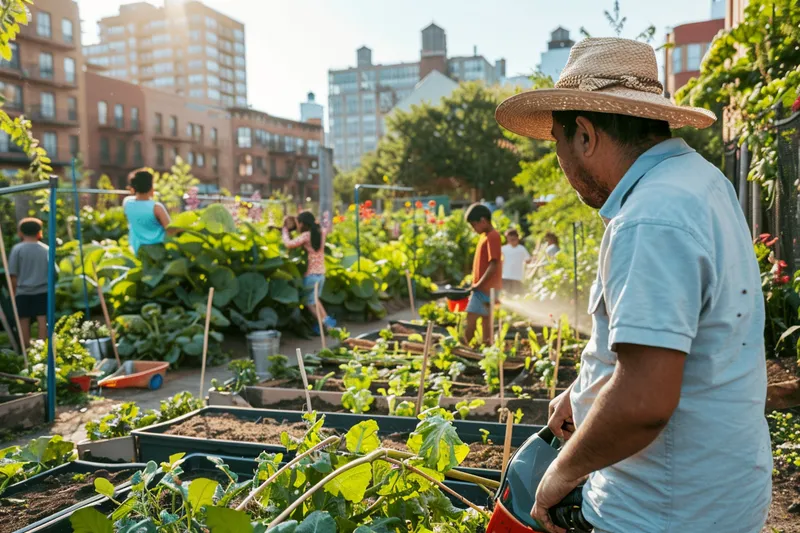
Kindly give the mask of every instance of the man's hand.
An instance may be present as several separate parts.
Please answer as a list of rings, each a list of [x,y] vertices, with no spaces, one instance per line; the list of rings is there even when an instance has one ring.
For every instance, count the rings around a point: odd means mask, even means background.
[[[552,400],[549,405],[549,411],[548,426],[555,436],[567,440],[571,437],[575,430],[571,403],[570,398],[572,385],[566,390]]]
[[[543,477],[536,492],[534,505],[531,511],[531,516],[547,529],[551,533],[565,533],[564,529],[555,526],[549,516],[549,509],[560,502],[575,488],[579,485],[582,480],[578,479],[573,480],[567,479],[559,469],[557,458],[550,466]]]

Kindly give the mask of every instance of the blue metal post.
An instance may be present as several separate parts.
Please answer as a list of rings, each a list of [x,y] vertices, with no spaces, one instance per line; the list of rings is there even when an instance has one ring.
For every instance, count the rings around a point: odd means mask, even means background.
[[[91,316],[88,295],[88,289],[85,269],[86,265],[83,250],[82,231],[79,200],[76,171],[76,160],[73,156],[71,168],[72,174],[73,197],[76,220],[76,232],[79,245],[79,252],[81,264],[85,313],[84,319],[89,320]]]
[[[55,299],[56,271],[55,267],[56,249],[56,221],[58,176],[50,176],[50,210],[48,220],[48,241],[49,245],[48,260],[47,326],[48,332],[47,347],[47,421],[54,421],[55,417],[56,395],[56,385],[55,354],[53,345],[55,320]]]
[[[359,209],[359,187],[357,184],[354,189],[355,212],[356,232],[357,263],[357,268],[360,273],[360,259],[361,255],[360,246],[360,238]]]

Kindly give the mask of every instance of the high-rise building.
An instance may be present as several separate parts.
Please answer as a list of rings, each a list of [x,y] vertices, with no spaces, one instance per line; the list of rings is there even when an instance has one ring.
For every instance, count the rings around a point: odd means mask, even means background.
[[[9,43],[13,54],[9,60],[0,60],[0,90],[5,98],[3,109],[12,118],[23,114],[33,122],[33,135],[47,152],[55,172],[60,175],[70,164],[72,157],[85,151],[86,139],[79,126],[85,116],[83,60],[80,45],[80,17],[77,3],[70,0],[39,0],[30,7],[30,18],[27,25],[22,25],[16,41]],[[17,169],[27,167],[30,161],[5,132],[0,131],[0,170],[15,174]]]
[[[569,58],[570,52],[572,47],[575,43],[570,37],[569,30],[562,27],[557,27],[551,34],[551,38],[548,44],[548,49],[541,54],[541,59],[539,67],[539,72],[551,77],[554,81],[557,81]]]
[[[167,1],[165,7],[157,7],[145,2],[121,5],[119,14],[99,20],[100,43],[84,47],[87,62],[107,68],[106,75],[134,83],[170,91],[196,102],[225,108],[247,106],[247,97],[244,25],[194,0],[184,1]]]
[[[505,76],[505,60],[498,60],[494,66],[475,50],[472,56],[447,57],[446,32],[434,23],[421,31],[422,43],[419,61],[388,64],[373,64],[372,50],[365,46],[356,51],[356,66],[343,69],[329,69],[329,112],[330,144],[334,149],[334,162],[339,169],[348,170],[358,166],[363,154],[375,150],[379,139],[385,132],[384,117],[401,101],[412,93],[419,82],[435,70],[457,81],[481,80],[493,84]]]

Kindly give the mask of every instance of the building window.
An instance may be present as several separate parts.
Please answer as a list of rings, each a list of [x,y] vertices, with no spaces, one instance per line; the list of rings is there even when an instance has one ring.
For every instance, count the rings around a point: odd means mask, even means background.
[[[366,93],[362,95],[362,113],[375,113],[376,109],[376,101],[374,93]]]
[[[126,143],[124,139],[117,139],[117,164],[121,165],[125,165],[127,160],[127,148]]]
[[[190,85],[200,85],[204,83],[204,75],[202,74],[192,74],[188,76],[188,81]]]
[[[190,98],[202,99],[205,95],[205,91],[201,88],[199,89],[190,89],[189,94]]]
[[[672,74],[677,74],[683,72],[682,50],[683,50],[682,46],[675,46],[672,50]]]
[[[23,110],[22,90],[21,86],[0,82],[0,91],[5,98],[5,102],[3,108],[7,110]]]
[[[216,44],[218,41],[217,35],[215,33],[211,32],[206,32],[206,41],[211,44]]]
[[[247,107],[247,101],[245,96],[237,96],[235,100],[235,103],[237,107]]]
[[[38,12],[37,15],[37,34],[42,37],[50,38],[52,37],[51,20],[50,14],[46,12]]]
[[[76,80],[75,64],[75,60],[73,58],[65,57],[64,60],[64,65],[65,81],[70,84],[75,84]]]
[[[102,163],[110,163],[110,145],[108,137],[101,137],[100,142],[100,159]]]
[[[210,161],[212,170],[216,173],[218,170],[218,161],[217,156],[213,155],[212,154]]]
[[[140,141],[133,141],[133,164],[136,166],[141,166],[143,163],[142,147]]]
[[[116,104],[114,107],[114,116],[115,124],[116,128],[120,129],[124,128],[124,108],[122,104]]]
[[[101,125],[107,125],[107,115],[108,107],[106,101],[98,101],[98,123]]]
[[[239,167],[239,175],[243,177],[252,176],[253,172],[252,156],[248,154],[240,156]]]
[[[359,113],[358,104],[359,104],[358,99],[358,94],[350,94],[346,96],[346,113],[351,115]]]
[[[200,125],[194,124],[193,127],[192,131],[192,135],[195,141],[202,143],[204,139],[204,129],[202,125]]]
[[[80,149],[79,146],[79,137],[76,135],[69,135],[70,155],[75,158],[78,154]]]
[[[77,102],[77,98],[73,97],[68,97],[67,102],[68,102],[67,111],[67,117],[69,121],[78,121]]]
[[[53,60],[53,56],[51,53],[41,52],[39,56],[39,73],[41,78],[44,79],[52,80],[54,75]]]
[[[193,124],[191,123],[187,123],[186,128],[186,137],[188,138],[192,138],[193,126]]]
[[[690,44],[686,46],[687,53],[687,62],[686,71],[699,71],[702,59],[703,49],[703,45],[698,43]]]
[[[160,168],[164,168],[164,146],[160,144],[159,144],[157,145],[156,146],[156,166]]]
[[[51,93],[42,92],[40,95],[41,109],[40,107],[41,116],[47,119],[51,119],[55,118],[56,111],[55,100],[55,95]]]
[[[218,141],[218,139],[217,128],[213,127],[212,127],[210,131],[210,137],[212,145],[216,146]]]
[[[58,149],[57,134],[54,132],[45,132],[43,135],[43,147],[51,160],[55,160],[58,155]]]
[[[20,62],[19,49],[18,44],[14,42],[10,42],[9,45],[11,53],[11,57],[8,61],[0,57],[0,68],[19,70],[20,68]]]
[[[131,118],[131,129],[137,131],[139,130],[139,111],[138,107],[132,107],[130,112]]]
[[[179,151],[177,147],[172,147],[171,150],[171,163],[175,163],[177,159],[180,155]]]
[[[244,31],[239,29],[234,29],[233,32],[234,37],[236,41],[243,42],[244,40]]]
[[[213,101],[219,101],[220,99],[220,94],[219,90],[209,88],[207,91],[207,97]]]
[[[251,128],[247,127],[239,127],[237,131],[237,143],[238,147],[243,148],[252,148],[252,135]]]
[[[189,151],[187,157],[187,163],[191,166],[193,166],[195,161],[194,154],[192,151]]]
[[[0,131],[0,153],[6,153],[10,151],[10,138],[9,134],[3,131]]]
[[[204,154],[200,153],[196,154],[196,166],[202,168],[205,166],[205,161]]]
[[[71,20],[64,18],[62,21],[62,35],[64,42],[69,44],[73,43],[74,39],[73,28],[73,24]]]
[[[158,134],[162,134],[163,130],[163,117],[161,113],[155,113],[155,133]]]
[[[170,116],[170,135],[174,137],[178,137],[178,126],[177,117],[173,115],[174,116]]]
[[[216,61],[208,60],[206,63],[206,68],[211,72],[218,72],[219,70],[219,66],[217,62]]]

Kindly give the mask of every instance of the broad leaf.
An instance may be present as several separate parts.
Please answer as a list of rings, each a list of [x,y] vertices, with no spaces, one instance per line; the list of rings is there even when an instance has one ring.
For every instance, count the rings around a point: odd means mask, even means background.
[[[287,520],[270,529],[270,533],[295,533],[298,525],[298,522],[294,520]]]
[[[272,279],[269,289],[270,296],[273,300],[286,305],[296,304],[299,300],[299,293],[297,289],[291,285],[288,281],[280,279]]]
[[[113,523],[104,515],[92,507],[87,507],[74,512],[70,518],[70,522],[74,533],[114,533]]]
[[[239,275],[238,280],[239,291],[234,299],[234,303],[245,315],[253,312],[261,301],[266,297],[269,291],[269,283],[262,275],[251,272]]]
[[[164,267],[163,272],[164,275],[173,276],[180,276],[184,277],[189,275],[189,261],[186,257],[177,259],[170,262]]]
[[[209,507],[206,512],[206,523],[211,533],[251,533],[253,530],[250,518],[248,514],[242,511],[221,507]]]
[[[127,517],[130,513],[135,507],[137,500],[136,496],[133,496],[123,502],[117,509],[113,511],[112,516],[112,520],[115,522]]]
[[[314,511],[307,516],[295,529],[295,533],[336,533],[336,523],[329,513],[322,511]]]
[[[96,478],[94,481],[94,486],[97,493],[107,497],[107,498],[111,499],[114,497],[115,489],[111,482],[104,478]]]
[[[324,486],[325,490],[335,496],[340,495],[349,501],[355,503],[363,501],[365,491],[369,485],[372,478],[372,470],[370,464],[366,463],[357,466],[338,475]],[[341,463],[337,468],[343,466]]]
[[[230,268],[224,267],[218,267],[210,273],[209,278],[210,283],[214,290],[213,305],[217,307],[226,307],[232,299],[236,296],[239,291],[239,286],[238,281],[234,273]]]
[[[463,461],[469,451],[469,447],[461,441],[451,421],[446,420],[439,415],[423,419],[409,438],[407,445],[410,450],[424,459],[425,465],[440,472],[445,472],[457,466]]]
[[[357,424],[350,429],[345,436],[346,446],[351,453],[366,454],[376,449],[380,446],[380,440],[378,436],[378,424],[373,420],[366,420]]]
[[[212,504],[214,492],[219,484],[218,482],[205,478],[199,478],[191,481],[189,485],[188,495],[189,497],[189,503],[194,513],[197,513],[203,506]]]

